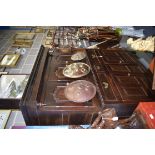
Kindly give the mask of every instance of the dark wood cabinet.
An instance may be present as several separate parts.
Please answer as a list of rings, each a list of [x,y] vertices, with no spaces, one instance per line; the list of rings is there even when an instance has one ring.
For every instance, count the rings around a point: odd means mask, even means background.
[[[130,116],[136,106],[138,105],[139,101],[146,101],[155,100],[155,92],[151,88],[152,78],[152,74],[143,67],[134,56],[127,52],[120,49],[116,50],[110,50],[103,49],[99,50],[92,50],[91,52],[87,52],[87,53],[92,65],[92,68],[97,78],[98,83],[104,101],[105,107],[115,107],[117,111],[117,114],[121,117],[125,117]]]
[[[103,49],[99,50],[95,50],[91,49],[87,50],[86,49],[87,57],[81,61],[86,63],[91,66],[91,71],[88,75],[78,79],[72,79],[64,77],[62,73],[63,68],[67,65],[73,62],[70,58],[73,53],[76,52],[75,49],[69,53],[63,53],[58,50],[50,55],[47,48],[40,54],[40,58],[36,64],[36,67],[33,71],[29,85],[23,98],[20,104],[27,125],[51,125],[78,124],[88,124],[92,123],[96,116],[97,112],[107,107],[112,107],[116,108],[117,113],[119,117],[126,117],[130,116],[140,101],[151,101],[155,99],[155,92],[151,90],[152,75],[132,56],[127,52],[120,49],[118,50],[110,50]],[[64,89],[68,83],[78,80],[86,80],[92,82],[96,86],[97,90],[96,96],[91,100],[84,103],[76,103],[66,99],[64,93]]]

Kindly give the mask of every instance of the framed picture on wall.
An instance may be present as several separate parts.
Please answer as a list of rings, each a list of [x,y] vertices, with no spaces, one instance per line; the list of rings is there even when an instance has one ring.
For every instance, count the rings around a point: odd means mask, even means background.
[[[22,98],[22,96],[26,87],[29,77],[29,75],[10,75],[6,74],[8,75],[2,75],[0,78],[0,98],[9,98],[18,99]]]
[[[32,40],[14,40],[13,44],[11,45],[14,47],[21,47],[30,48],[32,46],[33,42]]]
[[[0,67],[15,67],[20,57],[20,54],[5,54],[1,59],[0,63]]]
[[[35,33],[16,33],[14,37],[14,40],[33,40],[35,36]]]

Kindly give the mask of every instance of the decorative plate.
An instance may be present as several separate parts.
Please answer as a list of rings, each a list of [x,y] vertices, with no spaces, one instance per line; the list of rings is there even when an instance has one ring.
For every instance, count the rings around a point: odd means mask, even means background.
[[[84,52],[78,52],[76,53],[71,56],[71,60],[76,61],[84,59],[86,57],[86,53]]]
[[[65,90],[64,91],[65,97],[69,100],[75,102],[85,102],[91,100],[96,94],[96,88],[94,84],[88,81],[84,80],[78,80],[76,81],[75,81],[66,86]]]
[[[84,63],[79,62],[77,63],[73,63],[69,65],[66,66],[63,70],[63,75],[70,78],[78,78],[82,77],[86,75],[90,72],[90,66]]]

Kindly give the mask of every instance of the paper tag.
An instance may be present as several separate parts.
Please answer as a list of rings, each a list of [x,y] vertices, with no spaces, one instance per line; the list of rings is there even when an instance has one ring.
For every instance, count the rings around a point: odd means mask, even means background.
[[[153,119],[154,119],[154,116],[151,114],[149,114],[150,118]]]
[[[113,117],[112,119],[113,121],[117,121],[118,119],[118,117]]]

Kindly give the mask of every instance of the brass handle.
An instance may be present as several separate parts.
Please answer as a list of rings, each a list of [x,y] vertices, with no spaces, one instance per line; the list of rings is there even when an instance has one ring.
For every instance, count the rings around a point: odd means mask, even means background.
[[[67,61],[66,61],[65,62],[67,67],[69,62]]]
[[[109,86],[110,85],[106,82],[102,82],[103,85],[106,90]]]
[[[92,55],[93,60],[96,56],[94,55]]]
[[[100,66],[96,66],[97,70],[100,70]]]
[[[58,70],[57,71],[56,69],[55,74],[58,78]]]
[[[48,104],[39,103],[35,104],[38,106],[36,107],[46,106]]]

